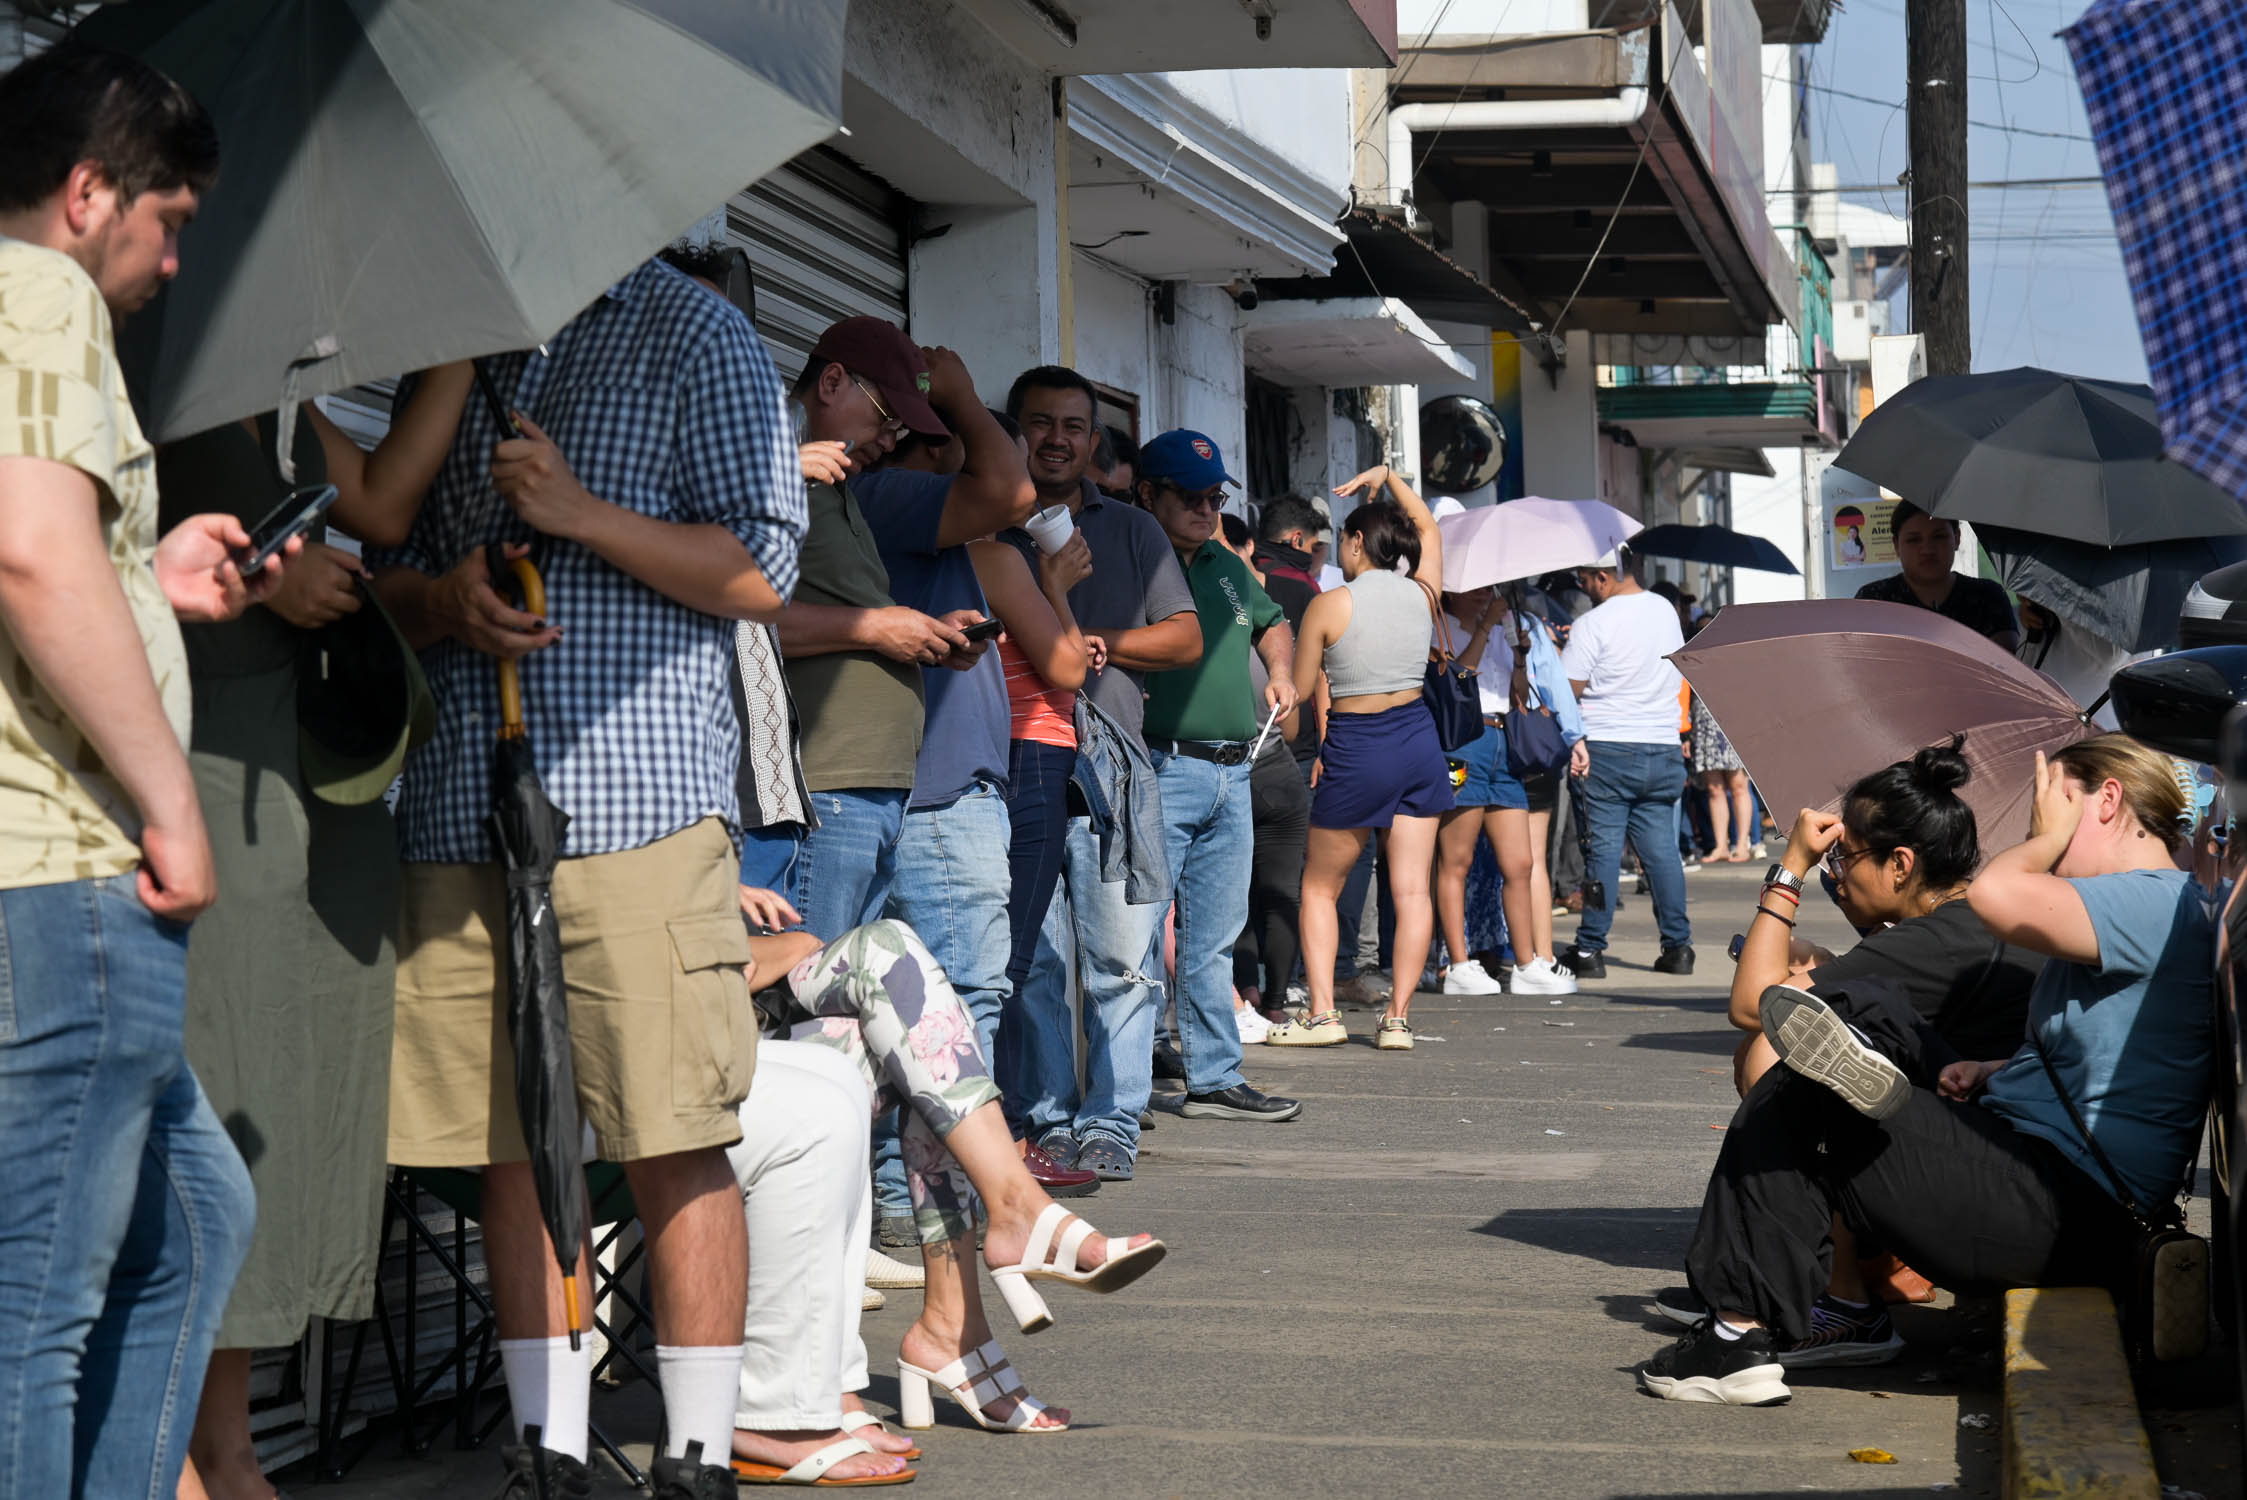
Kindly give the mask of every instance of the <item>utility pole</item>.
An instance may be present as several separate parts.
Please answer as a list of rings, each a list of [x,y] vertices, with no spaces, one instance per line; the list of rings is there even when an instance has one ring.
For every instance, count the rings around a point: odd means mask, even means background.
[[[1908,124],[1911,182],[1911,307],[1913,327],[1924,339],[1928,375],[1967,374],[1972,369],[1968,241],[1967,48],[1965,0],[1907,0]]]

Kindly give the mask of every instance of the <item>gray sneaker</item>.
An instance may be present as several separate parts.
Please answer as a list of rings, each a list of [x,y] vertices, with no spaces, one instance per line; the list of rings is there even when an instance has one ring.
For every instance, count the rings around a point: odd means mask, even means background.
[[[1760,1004],[1762,1028],[1784,1065],[1794,1072],[1825,1085],[1860,1113],[1877,1120],[1891,1116],[1907,1102],[1912,1091],[1908,1077],[1890,1060],[1869,1045],[1817,995],[1785,985],[1774,985],[1764,990]]]

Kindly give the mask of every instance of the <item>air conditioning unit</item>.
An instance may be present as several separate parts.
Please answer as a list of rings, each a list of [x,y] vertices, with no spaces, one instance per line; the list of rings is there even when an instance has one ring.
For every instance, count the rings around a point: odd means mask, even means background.
[[[1834,357],[1842,364],[1865,364],[1870,362],[1872,338],[1889,334],[1890,308],[1886,301],[1861,299],[1836,302],[1833,307],[1834,323]]]

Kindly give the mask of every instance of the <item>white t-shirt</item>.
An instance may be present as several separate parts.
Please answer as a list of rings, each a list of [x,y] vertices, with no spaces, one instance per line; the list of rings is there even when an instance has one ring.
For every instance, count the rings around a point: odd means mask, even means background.
[[[1640,592],[1615,596],[1576,619],[1561,659],[1569,680],[1589,684],[1579,703],[1588,740],[1676,746],[1679,742],[1681,674],[1665,659],[1684,644],[1675,608],[1659,594]]]
[[[1511,615],[1501,617],[1486,639],[1483,653],[1476,667],[1481,711],[1486,718],[1503,717],[1510,709],[1510,684],[1513,662]],[[1455,656],[1464,652],[1472,638],[1472,626],[1446,613],[1442,621],[1447,647]]]

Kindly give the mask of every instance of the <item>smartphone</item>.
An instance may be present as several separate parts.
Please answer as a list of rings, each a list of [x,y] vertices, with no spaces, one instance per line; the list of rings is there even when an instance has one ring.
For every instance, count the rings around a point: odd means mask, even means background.
[[[993,640],[1005,629],[1003,621],[996,618],[988,618],[977,623],[962,627],[962,633],[970,644]]]
[[[249,549],[236,555],[239,572],[246,579],[257,574],[294,539],[302,536],[320,521],[338,496],[338,488],[332,484],[300,486],[252,529]]]

